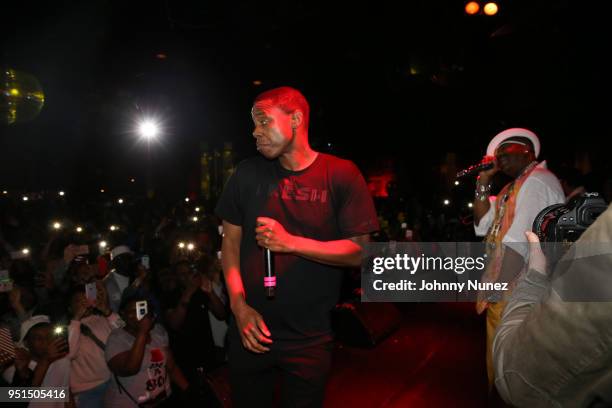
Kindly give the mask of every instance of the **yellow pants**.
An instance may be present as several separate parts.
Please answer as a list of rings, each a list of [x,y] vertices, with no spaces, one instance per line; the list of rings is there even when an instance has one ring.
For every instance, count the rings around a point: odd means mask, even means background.
[[[487,371],[489,390],[493,389],[495,376],[493,365],[492,347],[497,328],[501,320],[501,317],[506,304],[506,302],[499,302],[495,303],[489,303],[487,308],[486,329],[487,338],[486,339],[486,357]]]

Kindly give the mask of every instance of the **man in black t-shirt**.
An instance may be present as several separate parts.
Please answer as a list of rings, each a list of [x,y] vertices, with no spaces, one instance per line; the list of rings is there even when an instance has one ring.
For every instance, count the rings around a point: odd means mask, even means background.
[[[257,97],[251,112],[255,127],[253,132],[258,150],[263,157],[257,157],[241,162],[227,184],[216,208],[216,213],[223,221],[222,263],[234,318],[229,330],[229,359],[233,401],[235,406],[269,406],[273,404],[275,385],[278,375],[282,377],[281,402],[284,407],[321,406],[331,358],[331,340],[330,313],[336,302],[340,288],[343,267],[358,267],[361,261],[362,244],[368,241],[368,234],[378,229],[376,213],[364,179],[353,162],[311,150],[308,140],[309,105],[301,93],[289,87],[282,87],[265,92]],[[277,283],[275,298],[267,299],[263,283],[264,274],[263,247],[273,251]]]

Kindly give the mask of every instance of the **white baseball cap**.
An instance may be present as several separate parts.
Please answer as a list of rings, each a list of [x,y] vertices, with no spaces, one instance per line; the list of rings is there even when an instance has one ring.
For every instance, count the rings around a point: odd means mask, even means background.
[[[18,345],[20,347],[25,348],[24,340],[27,335],[32,328],[37,325],[42,323],[46,323],[50,324],[50,318],[45,315],[36,315],[25,321],[21,324],[20,335],[20,339]]]
[[[110,257],[111,261],[118,256],[124,254],[128,253],[131,254],[133,253],[129,247],[125,245],[121,245],[112,249],[110,253]]]

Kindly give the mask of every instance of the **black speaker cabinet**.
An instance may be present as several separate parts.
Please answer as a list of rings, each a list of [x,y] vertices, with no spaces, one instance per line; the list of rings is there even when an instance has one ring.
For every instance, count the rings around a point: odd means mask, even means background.
[[[388,336],[398,329],[401,323],[402,317],[400,312],[394,304],[373,302],[362,303],[358,301],[347,302],[337,305],[333,313],[332,317],[336,338],[346,344],[359,347],[374,347]]]

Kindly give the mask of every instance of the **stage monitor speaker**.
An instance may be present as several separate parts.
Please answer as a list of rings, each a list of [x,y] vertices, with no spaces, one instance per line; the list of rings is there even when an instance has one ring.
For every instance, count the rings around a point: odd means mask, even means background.
[[[227,365],[224,365],[208,373],[200,375],[200,400],[197,405],[215,408],[232,408],[229,380],[229,371]]]
[[[391,303],[384,303],[372,302],[362,303],[358,301],[347,302],[337,305],[333,314],[333,323],[336,334],[336,338],[346,344],[359,347],[374,347],[400,327],[402,319],[402,315],[395,305]]]

